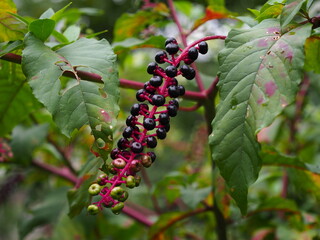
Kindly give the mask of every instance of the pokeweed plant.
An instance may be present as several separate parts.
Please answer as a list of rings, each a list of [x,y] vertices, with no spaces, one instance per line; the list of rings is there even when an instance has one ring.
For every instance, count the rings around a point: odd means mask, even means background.
[[[133,14],[125,13],[116,21],[112,46],[106,39],[97,40],[99,33],[80,35],[83,30],[77,25],[66,25],[75,20],[69,5],[56,12],[50,8],[37,19],[19,16],[12,0],[5,0],[1,3],[0,16],[1,99],[0,114],[1,129],[0,150],[0,162],[4,167],[13,162],[18,166],[31,166],[44,170],[73,184],[74,188],[68,191],[69,217],[79,215],[85,207],[90,214],[97,214],[104,206],[117,215],[121,212],[150,228],[149,239],[163,239],[176,237],[198,239],[188,224],[180,231],[167,231],[173,224],[193,216],[205,231],[201,236],[205,239],[269,239],[288,239],[288,230],[294,234],[290,239],[317,239],[320,235],[317,229],[319,210],[312,205],[319,199],[318,123],[319,57],[319,36],[320,16],[316,15],[318,5],[311,0],[268,1],[258,10],[251,9],[251,16],[237,16],[225,8],[223,1],[209,1],[203,15],[193,20],[191,27],[184,29],[179,18],[183,14],[192,16],[192,3],[168,0],[166,4],[143,1],[140,10]],[[200,113],[206,125],[206,134],[200,134],[192,144],[196,146],[190,154],[205,156],[207,141],[213,169],[209,175],[206,171],[209,167],[205,164],[192,172],[187,162],[187,169],[165,175],[164,179],[155,184],[152,200],[155,211],[151,215],[157,217],[155,223],[146,208],[123,205],[129,196],[128,189],[138,187],[142,179],[151,186],[147,173],[141,167],[150,167],[155,160],[167,159],[165,154],[158,154],[153,149],[165,142],[157,143],[176,130],[169,127],[180,110]],[[149,81],[144,82],[119,78],[118,73],[125,61],[134,51],[141,51],[145,48],[160,49],[141,75]],[[119,111],[120,87],[138,90],[135,95],[137,102],[130,107],[121,136],[116,121]],[[194,61],[201,55],[213,52],[208,41],[215,39],[225,40],[225,45],[219,50],[217,63],[210,62],[209,70],[217,66],[217,76],[205,76],[206,69],[201,68]],[[43,222],[55,223],[55,209],[62,209],[56,196],[54,208],[49,200],[45,205],[50,210],[46,219],[35,211],[34,221],[24,225],[20,233],[21,239]],[[211,22],[229,18],[233,22],[242,22],[228,32],[227,36],[213,34]],[[9,186],[21,183],[26,176],[19,174],[5,180],[1,188],[9,192]],[[163,37],[160,30],[172,23],[177,27],[179,33]],[[203,26],[210,28],[211,33],[190,41]],[[98,227],[90,226],[101,238],[107,235]],[[66,136],[72,143],[70,148],[61,145]],[[75,164],[76,152],[86,159]],[[72,221],[62,217],[56,235],[65,222]],[[47,195],[51,197],[67,193],[62,190]],[[159,204],[160,194],[165,194],[166,198],[163,204]],[[190,107],[184,100],[196,101],[196,105]],[[278,167],[273,172],[268,169],[269,165]],[[245,219],[238,215],[234,202]],[[253,185],[249,194],[249,188],[258,178],[258,183]],[[197,215],[206,214],[205,221]],[[184,80],[195,80],[193,85]],[[7,167],[9,173],[16,167]],[[214,181],[208,183],[208,174]],[[214,213],[214,222],[208,215]],[[216,237],[211,235],[215,227]],[[262,180],[257,177],[262,171]],[[95,239],[89,234],[86,239]],[[166,211],[173,207],[175,212]],[[90,144],[90,152],[85,148]]]

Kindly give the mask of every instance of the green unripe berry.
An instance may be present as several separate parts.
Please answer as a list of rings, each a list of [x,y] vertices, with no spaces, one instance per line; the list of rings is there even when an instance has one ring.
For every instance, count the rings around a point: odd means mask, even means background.
[[[112,164],[115,168],[122,169],[126,166],[126,162],[122,159],[120,158],[118,158],[114,160],[113,159]]]
[[[124,207],[124,203],[120,202],[118,203],[114,206],[111,208],[112,212],[117,215],[120,214],[121,211]]]
[[[124,190],[120,187],[114,187],[111,191],[111,192],[110,194],[112,198],[117,200],[121,197],[124,192]]]
[[[97,195],[99,194],[101,190],[101,186],[99,184],[95,183],[96,184],[92,184],[89,188],[88,190],[89,194],[95,196],[93,195]]]
[[[129,195],[127,191],[124,191],[122,195],[117,199],[121,202],[122,202],[126,201]]]
[[[91,204],[93,205],[89,205],[87,209],[87,212],[92,215],[96,215],[99,211],[99,210],[98,206]]]
[[[147,168],[151,166],[152,165],[152,161],[150,156],[148,155],[143,155],[141,158],[141,162],[143,166]]]
[[[113,165],[112,164],[108,164],[107,167],[109,173],[114,175],[118,173],[117,172]]]
[[[137,188],[139,186],[141,181],[141,177],[137,175],[135,177],[135,184]]]
[[[98,176],[100,177],[97,178],[97,183],[100,185],[104,185],[104,183],[103,179],[107,178],[107,175],[106,174],[102,174]]]
[[[130,188],[134,188],[136,185],[135,181],[135,177],[130,175],[130,176],[127,177],[126,182],[126,187]]]

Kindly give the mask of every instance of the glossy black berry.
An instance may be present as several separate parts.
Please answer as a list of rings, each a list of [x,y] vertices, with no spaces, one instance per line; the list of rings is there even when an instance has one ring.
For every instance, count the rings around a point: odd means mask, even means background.
[[[179,91],[179,95],[182,96],[185,94],[185,90],[184,86],[180,85],[177,86],[177,87]]]
[[[127,147],[129,143],[128,139],[124,138],[120,138],[117,144],[118,148],[123,150],[123,149],[127,148]]]
[[[157,145],[157,141],[155,137],[151,136],[149,136],[148,138],[147,136],[146,142],[148,147],[151,148],[155,148]]]
[[[137,153],[141,153],[143,151],[143,147],[141,143],[137,142],[133,142],[131,146],[131,148],[132,152]]]
[[[169,105],[174,105],[178,108],[176,109],[179,109],[179,102],[175,99],[173,99],[169,101]]]
[[[188,58],[192,60],[196,60],[198,57],[198,51],[195,47],[191,47],[188,51]]]
[[[171,37],[167,39],[166,39],[165,43],[165,47],[170,43],[172,43],[177,44],[177,40],[175,38]]]
[[[167,130],[166,132],[165,128],[158,128],[156,131],[157,137],[160,139],[165,139],[167,134]]]
[[[147,152],[147,153],[151,158],[151,159],[153,163],[156,159],[156,154],[153,152]]]
[[[146,92],[151,94],[155,93],[156,89],[155,87],[151,85],[149,81],[144,84],[144,88],[146,91]]]
[[[171,65],[169,65],[165,70],[165,72],[167,76],[172,78],[176,76],[177,76],[177,68]]]
[[[149,110],[149,106],[146,104],[142,103],[138,104],[140,105],[140,110],[144,111]]]
[[[168,105],[167,108],[168,115],[171,117],[175,117],[177,114],[178,108],[174,105]]]
[[[165,51],[159,51],[161,52],[157,52],[155,56],[155,60],[156,62],[162,64],[160,63],[164,63],[166,58],[167,58],[167,55]]]
[[[131,115],[127,117],[126,121],[126,125],[129,126],[135,126],[137,118],[132,115]]]
[[[180,92],[178,86],[172,85],[168,87],[168,93],[171,98],[175,98],[180,96]]]
[[[149,74],[154,74],[154,72],[156,69],[158,65],[154,62],[152,62],[148,64],[147,71]]]
[[[166,131],[167,132],[171,131],[170,130],[170,124],[166,124],[165,126],[164,124],[164,128]]]
[[[179,47],[178,44],[172,43],[170,43],[166,45],[166,50],[170,55],[174,55],[175,54],[179,51]]]
[[[189,80],[191,80],[195,77],[196,73],[194,69],[187,65],[183,65],[182,67],[181,65],[180,71],[182,74],[182,76]]]
[[[139,115],[140,107],[141,106],[137,103],[135,103],[131,108],[130,113],[134,116],[135,116]]]
[[[120,149],[119,148],[115,148],[111,151],[110,156],[112,159],[116,159],[117,158],[119,153],[120,153]]]
[[[206,54],[208,51],[208,44],[205,42],[203,41],[198,44],[199,49],[199,53],[202,54]]]
[[[189,58],[187,58],[183,60],[185,64],[189,65],[195,61]]]
[[[161,106],[165,103],[165,99],[164,96],[157,94],[156,94],[152,96],[151,101],[152,99],[152,104],[156,106]]]
[[[154,120],[155,119],[149,118],[145,118],[143,121],[143,125],[145,129],[149,130],[153,130],[155,128],[156,124]]]
[[[170,118],[168,114],[169,113],[164,112],[164,113],[159,114],[159,122],[163,125],[165,125],[169,123],[170,119]]]
[[[178,82],[176,78],[171,78],[168,85],[170,86],[173,85],[177,86],[178,84]]]
[[[124,138],[130,138],[132,135],[133,131],[133,127],[129,126],[125,128],[122,134]]]
[[[161,85],[163,82],[163,80],[161,76],[152,76],[154,77],[150,78],[149,82],[152,86],[157,87],[161,86]]]
[[[136,99],[140,102],[141,102],[145,101],[145,97],[144,97],[147,93],[145,89],[141,89],[137,91],[136,95]]]

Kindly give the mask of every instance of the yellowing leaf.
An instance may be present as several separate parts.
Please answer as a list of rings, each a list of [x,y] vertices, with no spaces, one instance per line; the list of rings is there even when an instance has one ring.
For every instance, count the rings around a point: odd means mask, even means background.
[[[0,40],[1,42],[12,41],[22,39],[26,30],[26,26],[13,17],[13,16],[9,14],[12,13],[16,14],[17,11],[15,5],[12,0],[4,0],[0,1]]]

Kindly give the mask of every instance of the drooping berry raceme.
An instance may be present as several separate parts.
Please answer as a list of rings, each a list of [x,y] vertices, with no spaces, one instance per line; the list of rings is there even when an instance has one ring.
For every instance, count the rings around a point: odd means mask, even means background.
[[[199,42],[190,46],[183,50],[179,46],[175,38],[168,38],[165,43],[165,47],[166,51],[161,51],[155,54],[155,62],[151,62],[147,67],[147,72],[153,76],[144,84],[144,88],[137,91],[136,98],[139,103],[134,103],[130,110],[131,115],[126,118],[126,126],[123,131],[122,136],[117,143],[117,147],[112,150],[110,154],[112,161],[106,165],[105,174],[101,175],[88,189],[89,194],[93,196],[100,195],[99,201],[92,203],[87,209],[90,214],[95,214],[104,207],[109,208],[115,214],[119,214],[124,207],[124,203],[129,196],[128,189],[134,188],[140,185],[141,177],[137,174],[143,167],[147,168],[152,165],[156,158],[156,154],[152,150],[158,145],[158,141],[165,139],[170,129],[170,119],[176,116],[179,108],[179,103],[176,98],[185,95],[185,88],[177,82],[176,76],[181,75],[188,80],[192,80],[196,74],[195,70],[188,65],[198,58],[198,53],[205,54],[208,50],[207,42]],[[158,64],[168,64],[165,68],[160,67]],[[181,61],[185,63],[180,66]]]

